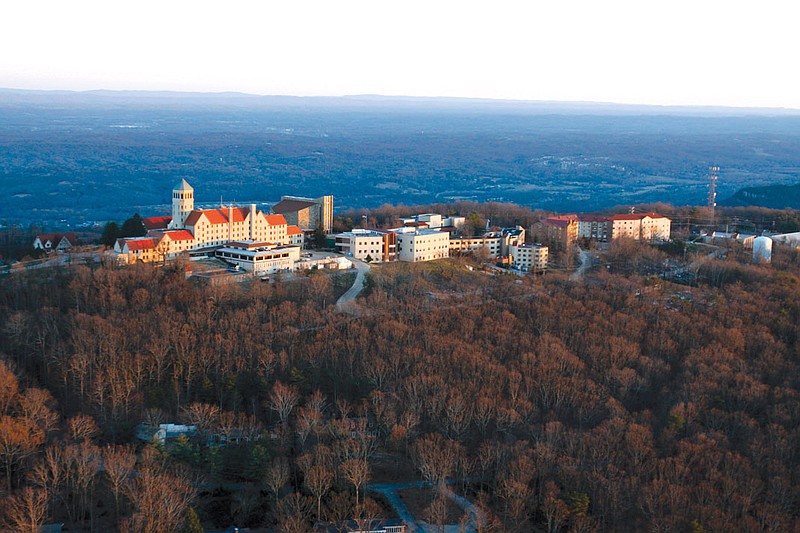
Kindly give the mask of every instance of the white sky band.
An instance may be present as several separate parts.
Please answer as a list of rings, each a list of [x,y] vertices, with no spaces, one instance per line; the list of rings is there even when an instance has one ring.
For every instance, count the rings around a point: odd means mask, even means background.
[[[800,108],[800,74],[793,57],[800,45],[791,1],[748,2],[696,1],[649,2],[614,0],[470,2],[442,1],[266,1],[212,2],[177,0],[166,1],[26,0],[0,4],[0,87],[43,89],[129,89],[199,91],[237,91],[258,94],[321,95],[369,94],[606,102],[672,105],[709,105]]]

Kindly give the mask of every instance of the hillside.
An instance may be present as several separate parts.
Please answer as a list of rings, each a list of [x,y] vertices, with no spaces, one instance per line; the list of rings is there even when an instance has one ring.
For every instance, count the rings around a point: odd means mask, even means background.
[[[800,329],[800,258],[795,251],[776,252],[772,267],[755,266],[734,248],[725,259],[699,260],[699,285],[692,287],[639,277],[635,270],[665,261],[662,251],[629,245],[610,252],[611,272],[599,267],[577,282],[558,272],[527,279],[467,269],[460,260],[374,266],[357,315],[336,313],[334,303],[341,284],[319,272],[302,281],[206,287],[185,280],[183,268],[87,268],[18,274],[0,280],[0,441],[13,434],[21,446],[0,448],[6,492],[0,508],[10,510],[28,497],[47,519],[67,522],[70,530],[121,529],[146,532],[153,522],[171,530],[196,516],[209,529],[231,525],[307,532],[314,520],[392,513],[367,484],[373,482],[456,479],[453,489],[481,507],[489,526],[498,531],[691,531],[794,531],[798,526],[800,464],[796,448],[800,409],[800,370],[796,356]],[[138,443],[138,456],[131,448],[137,423],[193,423],[199,433],[158,447]],[[419,498],[430,521],[444,512],[437,491],[425,490]]]
[[[747,187],[739,190],[732,196],[720,203],[721,205],[732,206],[757,206],[778,209],[800,209],[800,183],[792,185],[768,185],[760,187]]]

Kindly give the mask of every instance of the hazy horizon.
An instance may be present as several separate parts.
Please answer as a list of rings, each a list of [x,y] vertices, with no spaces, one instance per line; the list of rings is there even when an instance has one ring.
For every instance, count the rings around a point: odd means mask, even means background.
[[[15,53],[0,56],[0,86],[28,89],[107,90],[152,90],[202,92],[237,92],[265,95],[327,96],[375,94],[421,97],[455,97],[522,101],[609,102],[634,105],[755,107],[800,109],[800,74],[791,64],[791,53],[798,48],[793,12],[784,4],[737,5],[714,0],[700,3],[680,0],[659,6],[626,0],[538,4],[513,0],[492,6],[449,1],[433,3],[409,0],[402,3],[349,0],[334,3],[315,0],[292,3],[241,2],[223,7],[202,2],[142,0],[134,5],[88,0],[66,3],[53,0],[34,0],[0,5],[0,16],[9,23],[0,34],[0,46]]]
[[[383,101],[399,103],[406,102],[447,102],[468,104],[472,103],[491,104],[512,104],[536,106],[556,106],[613,110],[617,109],[664,111],[723,111],[763,113],[777,112],[791,114],[800,113],[800,108],[765,106],[700,104],[655,104],[609,101],[571,100],[539,100],[492,97],[446,96],[423,96],[396,94],[377,94],[373,93],[329,95],[323,94],[308,95],[292,94],[264,94],[231,90],[217,91],[154,89],[113,89],[99,88],[78,90],[62,88],[36,89],[17,87],[0,87],[0,94],[8,94],[54,96],[94,96],[158,98],[245,98],[253,100],[258,99],[296,99],[302,101],[323,101],[352,100]]]

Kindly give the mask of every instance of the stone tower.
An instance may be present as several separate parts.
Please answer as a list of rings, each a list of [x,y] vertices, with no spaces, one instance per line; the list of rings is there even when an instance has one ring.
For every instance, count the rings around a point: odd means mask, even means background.
[[[193,189],[184,178],[173,188],[172,195],[172,220],[169,225],[169,229],[176,229],[183,228],[187,218],[194,208]]]

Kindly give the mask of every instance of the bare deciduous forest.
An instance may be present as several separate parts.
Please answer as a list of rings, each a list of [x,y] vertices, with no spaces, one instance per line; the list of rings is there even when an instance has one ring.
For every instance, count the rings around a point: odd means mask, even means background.
[[[44,522],[63,521],[70,530],[174,531],[231,525],[308,532],[315,521],[391,514],[391,508],[368,488],[369,483],[408,479],[455,480],[451,487],[484,509],[485,531],[793,531],[798,529],[800,410],[800,261],[797,254],[783,251],[772,266],[756,266],[734,256],[708,262],[698,287],[687,287],[625,273],[594,272],[578,283],[558,273],[522,278],[466,270],[460,259],[424,264],[393,264],[373,268],[358,316],[334,312],[341,284],[324,277],[307,282],[203,287],[186,280],[180,264],[159,268],[84,267],[9,275],[0,284],[0,469],[3,473],[0,505],[9,531],[33,531]],[[195,424],[198,434],[165,445],[135,445],[136,424]],[[436,491],[430,491],[426,517],[447,512]]]

